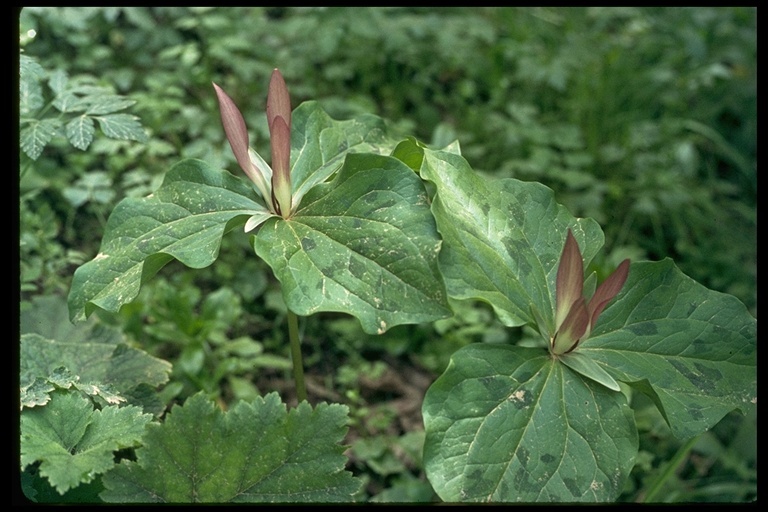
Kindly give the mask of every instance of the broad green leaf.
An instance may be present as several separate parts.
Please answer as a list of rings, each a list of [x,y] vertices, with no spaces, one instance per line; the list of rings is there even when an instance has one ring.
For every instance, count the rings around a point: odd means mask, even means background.
[[[181,407],[175,406],[167,416],[164,423],[150,425],[137,454],[137,461],[123,461],[103,479],[106,489],[100,496],[107,502],[195,503],[256,502],[348,502],[362,483],[345,470],[344,448],[338,444],[345,437],[348,408],[338,404],[321,404],[313,409],[306,401],[288,412],[275,392],[249,403],[241,401],[225,414],[201,394],[194,395]]]
[[[331,118],[316,102],[311,101],[300,104],[292,114],[291,169],[292,188],[294,192],[294,204],[300,203],[303,197],[314,185],[323,182],[341,167],[345,155],[349,153],[371,152],[378,153],[388,153],[395,143],[386,136],[385,126],[382,119],[371,115],[364,115],[348,120],[337,121]]]
[[[254,249],[272,268],[281,282],[286,303],[291,310],[300,315],[308,315],[318,311],[338,311],[356,315],[367,333],[382,333],[394,325],[429,321],[448,316],[449,312],[443,284],[437,268],[437,255],[440,243],[421,180],[413,171],[394,158],[370,154],[350,154],[332,182],[318,185],[305,196],[298,211],[288,220],[273,218],[265,223],[254,239]]]
[[[203,162],[188,160],[175,165],[154,195],[144,199],[128,198],[118,204],[108,221],[100,253],[76,271],[69,298],[71,318],[78,319],[87,316],[97,307],[114,312],[137,296],[140,286],[173,257],[193,268],[206,267],[216,259],[222,234],[245,222],[250,230],[266,222],[269,215],[258,196],[246,183],[222,171],[216,171]],[[341,167],[344,153],[360,151],[388,151],[390,142],[385,138],[382,121],[370,115],[346,121],[334,121],[312,101],[299,106],[292,115],[292,181],[295,197],[301,197],[317,184],[324,181]],[[328,224],[331,229],[337,229],[329,219]],[[354,193],[364,192],[358,187]]]
[[[70,318],[80,319],[88,315],[97,307],[112,311],[133,300],[138,294],[142,283],[151,277],[173,257],[191,268],[201,268],[211,264],[217,257],[222,237],[226,232],[243,223],[249,216],[266,210],[254,191],[243,181],[224,171],[215,170],[202,161],[184,160],[173,167],[167,174],[162,186],[153,195],[143,198],[126,198],[118,204],[108,220],[99,254],[91,261],[78,268],[75,272],[69,298]]]
[[[617,498],[633,466],[638,447],[638,438],[633,414],[623,394],[610,391],[603,386],[583,378],[549,355],[546,350],[494,344],[472,344],[455,352],[448,368],[427,391],[423,405],[423,414],[426,434],[424,453],[425,470],[435,490],[445,502],[577,502],[610,501]]]
[[[462,299],[480,299],[491,304],[503,323],[510,326],[532,323],[531,304],[546,318],[553,318],[555,306],[555,278],[566,232],[570,227],[582,250],[586,266],[603,243],[602,231],[593,219],[575,219],[564,207],[555,202],[553,192],[543,185],[510,179],[498,180],[485,179],[474,172],[460,154],[424,149],[421,177],[435,184],[436,191],[432,209],[443,243],[440,255],[440,265],[450,297]]]
[[[82,483],[86,483],[114,466],[114,452],[119,449],[137,445],[152,415],[141,413],[141,408],[129,406],[119,408],[111,406],[95,411],[91,402],[75,392],[56,392],[46,406],[22,410],[20,421],[21,443],[21,468],[40,460],[40,474],[47,478],[60,494]]]
[[[698,434],[713,426],[727,413],[737,408],[745,411],[755,406],[757,389],[756,352],[756,321],[736,297],[709,290],[680,272],[670,259],[659,262],[641,262],[631,265],[628,280],[617,298],[602,314],[596,328],[578,349],[605,368],[616,379],[634,385],[654,398],[676,437],[684,439]]]
[[[36,160],[40,155],[44,148],[53,137],[61,126],[61,122],[57,119],[44,119],[39,121],[35,120],[30,121],[26,127],[20,131],[20,146],[23,152],[32,160]]]
[[[139,121],[138,117],[128,114],[110,114],[104,115],[94,116],[105,135],[111,138],[125,140],[132,140],[140,142],[146,142],[147,136]]]
[[[95,130],[93,119],[85,115],[79,115],[66,124],[66,130],[67,137],[72,145],[81,150],[86,150],[92,141]]]
[[[74,325],[68,321],[66,304],[59,297],[41,297],[34,300],[33,307],[21,314],[21,335],[19,367],[20,385],[25,386],[30,384],[38,377],[48,378],[57,368],[64,366],[73,374],[77,376],[82,384],[105,384],[120,392],[125,392],[144,382],[155,387],[167,382],[171,368],[169,363],[154,357],[141,350],[126,345],[119,331],[92,321]]]

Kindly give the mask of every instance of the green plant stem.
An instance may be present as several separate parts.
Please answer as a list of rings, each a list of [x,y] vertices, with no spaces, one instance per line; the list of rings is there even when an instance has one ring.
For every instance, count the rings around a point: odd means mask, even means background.
[[[666,467],[651,484],[645,495],[640,501],[648,503],[654,502],[656,496],[670,477],[677,469],[691,450],[699,436],[695,436],[687,441],[684,445],[680,447],[672,459],[667,463]]]
[[[287,316],[292,359],[293,363],[293,370],[298,402],[306,401],[307,397],[304,379],[303,364],[298,328],[298,319],[296,314],[289,310]]]

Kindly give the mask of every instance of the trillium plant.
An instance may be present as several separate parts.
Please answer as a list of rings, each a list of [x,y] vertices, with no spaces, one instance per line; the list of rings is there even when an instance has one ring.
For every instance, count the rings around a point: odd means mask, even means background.
[[[380,118],[368,114],[341,121],[331,119],[316,102],[305,102],[292,110],[285,80],[276,69],[270,79],[266,107],[271,149],[271,164],[251,149],[244,116],[222,88],[213,84],[227,141],[247,180],[198,160],[183,160],[170,169],[155,194],[122,200],[109,217],[99,254],[76,270],[68,301],[70,320],[85,320],[96,308],[115,312],[136,298],[142,285],[173,258],[194,269],[214,263],[224,236],[249,236],[255,255],[267,263],[279,282],[288,311],[288,334],[299,405],[286,414],[275,395],[222,412],[198,395],[172,410],[162,427],[150,423],[135,461],[123,461],[104,475],[103,499],[115,501],[350,501],[362,483],[344,469],[342,441],[347,408],[340,404],[309,405],[304,387],[297,317],[328,312],[352,314],[367,334],[382,334],[395,325],[425,323],[450,317],[459,301],[486,302],[504,326],[528,332],[518,343],[474,343],[455,351],[446,370],[432,384],[423,399],[425,473],[440,499],[450,502],[603,502],[617,499],[636,461],[639,435],[631,406],[634,395],[643,394],[655,404],[676,438],[693,439],[736,409],[746,412],[756,407],[756,321],[736,298],[705,288],[680,272],[671,260],[623,262],[599,284],[591,263],[605,241],[596,221],[572,216],[543,184],[483,177],[472,169],[456,143],[432,149],[413,138],[393,139]],[[159,447],[189,435],[191,448],[172,453]]]

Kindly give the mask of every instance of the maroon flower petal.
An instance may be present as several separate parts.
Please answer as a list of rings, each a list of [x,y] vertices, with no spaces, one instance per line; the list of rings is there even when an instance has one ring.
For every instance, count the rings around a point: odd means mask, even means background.
[[[233,101],[217,84],[213,83],[218,99],[221,118],[225,133],[237,161],[242,170],[253,180],[252,173],[254,172],[248,154],[249,141],[246,124],[241,113]]]
[[[590,317],[586,305],[586,301],[583,297],[579,297],[574,303],[565,319],[553,339],[552,353],[560,355],[572,351],[577,345],[580,339],[586,331],[589,325],[589,321]]]
[[[562,323],[576,301],[582,297],[583,289],[583,260],[577,242],[569,228],[566,238],[558,269],[556,281],[556,304],[555,329],[559,330]]]
[[[628,276],[630,263],[630,259],[625,259],[609,277],[597,288],[588,305],[590,320],[590,328],[595,325],[599,316],[607,305],[620,291],[625,283]]]
[[[289,128],[282,117],[277,117],[270,128],[271,134],[272,160],[272,190],[273,202],[278,214],[286,217],[290,214],[292,194],[291,188],[290,169],[289,163],[290,159],[290,133]]]

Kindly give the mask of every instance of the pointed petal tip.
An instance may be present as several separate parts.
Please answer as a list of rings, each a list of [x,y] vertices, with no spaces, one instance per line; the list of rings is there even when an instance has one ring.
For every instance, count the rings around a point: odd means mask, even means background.
[[[600,315],[605,308],[619,293],[627,280],[630,266],[630,260],[625,258],[614,271],[596,290],[588,306],[591,319],[590,323],[591,327],[595,326]]]
[[[562,323],[575,301],[582,297],[584,281],[583,261],[577,241],[569,228],[567,233],[565,242],[561,256],[556,278],[556,330]]]

